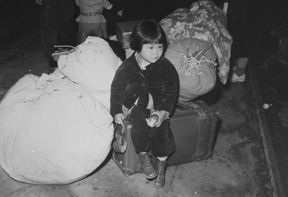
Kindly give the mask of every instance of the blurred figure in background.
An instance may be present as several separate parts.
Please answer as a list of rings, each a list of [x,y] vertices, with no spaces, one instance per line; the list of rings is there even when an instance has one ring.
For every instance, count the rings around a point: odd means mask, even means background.
[[[253,24],[253,1],[248,0],[236,1],[238,0],[229,1],[227,16],[228,20],[228,28],[233,37],[233,43],[231,51],[232,57],[232,61],[233,71],[231,79],[231,83],[240,82],[244,82],[246,78],[245,72],[251,55],[252,46],[251,45],[253,39],[255,35]]]
[[[77,19],[77,21],[79,24],[79,38],[78,42],[81,43],[89,36],[96,36],[106,38],[108,38],[107,26],[106,21],[102,13],[104,8],[109,10],[112,9],[113,5],[107,0],[75,0],[76,4],[80,9],[80,14]]]
[[[228,25],[228,29],[231,34],[233,38],[233,41],[231,53],[232,74],[231,81],[233,83],[240,82],[240,83],[245,81],[247,72],[247,67],[250,63],[252,58],[254,59],[257,57],[266,58],[266,57],[271,49],[269,45],[270,34],[271,28],[275,22],[279,21],[279,17],[285,8],[283,8],[284,0],[276,0],[272,2],[267,0],[243,0],[239,1],[235,0],[214,0],[222,9],[224,2],[228,3],[227,17]]]
[[[50,67],[54,68],[57,67],[57,62],[53,60],[52,53],[55,51],[54,46],[57,45],[70,45],[74,46],[76,43],[76,36],[75,32],[76,28],[75,17],[75,2],[72,0],[34,0],[40,7],[40,25],[41,29],[42,45],[44,53],[48,60]]]
[[[234,0],[220,0],[220,5],[223,7],[224,2],[228,3],[227,16],[228,25],[228,29],[231,34],[233,38],[233,42],[231,52],[231,60],[232,70],[231,83],[240,83],[246,81],[246,74],[247,66],[252,55],[253,50],[255,50],[257,38],[257,26],[258,16],[256,15],[258,8],[256,0],[244,0],[240,1]]]

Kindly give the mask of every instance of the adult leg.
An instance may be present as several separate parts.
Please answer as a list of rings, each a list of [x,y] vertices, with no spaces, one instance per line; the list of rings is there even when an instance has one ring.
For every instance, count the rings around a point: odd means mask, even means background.
[[[255,32],[255,26],[254,22],[255,20],[253,14],[254,6],[252,2],[247,0],[242,1],[233,1],[230,3],[228,8],[231,7],[230,11],[228,14],[228,23],[229,29],[233,37],[232,54],[234,61],[232,62],[233,68],[233,72],[231,80],[232,83],[237,82],[245,82],[247,66],[253,50],[253,45],[255,38],[254,36]]]
[[[88,23],[84,23],[80,22],[79,24],[78,35],[78,44],[80,44],[85,41],[85,40],[88,36],[90,32],[90,24]]]
[[[57,63],[53,60],[52,55],[54,51],[54,47],[57,43],[57,28],[56,13],[55,7],[54,7],[50,5],[49,6],[43,5],[41,8],[41,15],[40,13],[41,21],[41,38],[42,46],[44,54],[46,57],[51,68],[52,67],[57,67]]]
[[[92,36],[96,36],[106,38],[108,38],[107,27],[106,23],[93,23],[92,25],[91,23],[91,28],[90,35]]]
[[[75,46],[76,42],[76,25],[74,21],[68,21],[64,23],[58,25],[58,44],[61,45],[68,45]]]
[[[56,6],[57,12],[57,25],[58,23],[57,29],[58,35],[57,33],[58,39],[58,43],[56,44],[63,45],[70,45],[74,46],[76,43],[76,26],[75,15],[76,17],[75,8],[75,1],[67,0],[54,0],[57,7]]]

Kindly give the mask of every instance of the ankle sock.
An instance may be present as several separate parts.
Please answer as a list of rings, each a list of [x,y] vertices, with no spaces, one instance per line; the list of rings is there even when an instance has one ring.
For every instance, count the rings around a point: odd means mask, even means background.
[[[156,158],[160,161],[166,161],[167,160],[167,156],[163,157],[158,157]]]

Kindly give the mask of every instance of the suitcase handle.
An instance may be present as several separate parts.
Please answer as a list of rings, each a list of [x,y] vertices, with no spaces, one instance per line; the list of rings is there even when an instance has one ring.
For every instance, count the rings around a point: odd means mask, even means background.
[[[124,126],[120,124],[115,124],[114,131],[114,139],[112,145],[113,148],[115,152],[119,153],[123,153],[125,152],[127,147],[126,134]]]

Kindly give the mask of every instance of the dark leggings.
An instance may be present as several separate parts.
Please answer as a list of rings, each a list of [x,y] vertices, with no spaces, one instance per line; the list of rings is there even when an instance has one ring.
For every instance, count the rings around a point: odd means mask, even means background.
[[[132,139],[135,149],[137,153],[142,152],[147,152],[150,150],[154,156],[159,157],[169,156],[170,154],[174,152],[175,148],[175,144],[173,136],[170,127],[170,120],[164,120],[160,126],[152,128],[148,126],[145,119],[149,116],[149,111],[138,106],[134,106],[130,115],[129,114],[129,119],[132,124]]]

